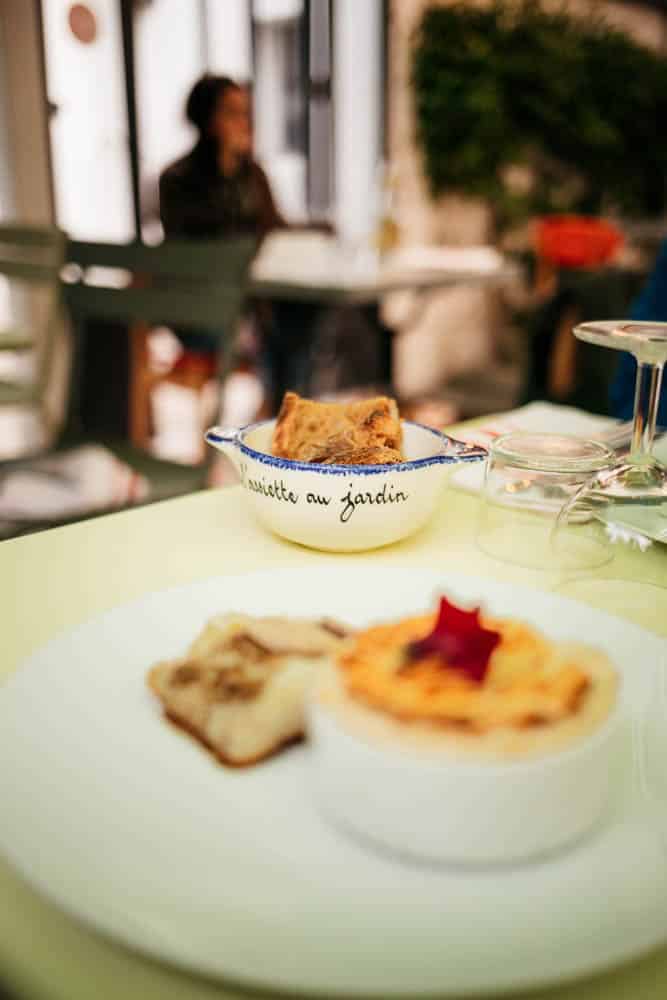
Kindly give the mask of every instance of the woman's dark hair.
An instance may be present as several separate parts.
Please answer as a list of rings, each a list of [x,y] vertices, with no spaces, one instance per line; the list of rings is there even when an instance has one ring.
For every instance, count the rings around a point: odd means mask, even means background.
[[[219,101],[227,91],[240,89],[238,84],[230,77],[205,74],[193,86],[187,99],[185,110],[187,120],[199,131],[199,138],[196,149],[197,154],[203,164],[214,170],[218,152],[217,140],[210,133],[211,121]]]
[[[238,83],[228,77],[205,74],[193,86],[187,99],[186,106],[186,117],[197,129],[201,136],[208,136],[213,115],[219,100],[228,90],[239,89]]]

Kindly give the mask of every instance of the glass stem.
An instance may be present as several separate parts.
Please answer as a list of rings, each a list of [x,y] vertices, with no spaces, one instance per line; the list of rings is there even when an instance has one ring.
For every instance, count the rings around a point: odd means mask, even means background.
[[[637,371],[635,392],[633,432],[631,450],[632,459],[636,462],[648,462],[651,456],[656,427],[657,416],[663,369],[662,364],[639,362],[637,366]]]

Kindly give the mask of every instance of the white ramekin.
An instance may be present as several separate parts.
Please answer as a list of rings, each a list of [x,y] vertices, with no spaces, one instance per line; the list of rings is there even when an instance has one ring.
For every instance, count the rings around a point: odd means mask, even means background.
[[[433,429],[411,422],[403,422],[403,447],[407,461],[393,465],[342,466],[309,464],[278,458],[269,453],[275,423],[272,419],[240,429],[210,428],[205,435],[207,442],[230,458],[239,473],[246,497],[256,517],[268,529],[292,541],[317,549],[336,551],[351,551],[369,549],[392,543],[415,532],[424,525],[434,511],[445,480],[445,469],[458,462],[483,460],[487,455],[484,449],[459,442]]]
[[[591,732],[566,747],[542,756],[514,759],[467,759],[453,754],[451,747],[415,746],[407,742],[373,738],[373,726],[365,733],[362,717],[371,710],[353,708],[353,725],[339,704],[330,705],[320,689],[314,692],[307,710],[314,795],[324,814],[338,826],[368,841],[419,860],[462,865],[510,864],[553,852],[584,837],[603,816],[610,802],[618,757],[618,742],[621,731],[617,708]]]

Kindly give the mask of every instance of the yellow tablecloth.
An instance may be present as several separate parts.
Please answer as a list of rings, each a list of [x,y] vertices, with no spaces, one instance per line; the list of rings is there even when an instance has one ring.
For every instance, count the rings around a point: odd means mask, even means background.
[[[127,602],[146,592],[215,575],[265,568],[345,563],[358,564],[433,566],[550,589],[555,579],[547,574],[504,565],[485,557],[474,545],[474,527],[478,498],[451,490],[445,492],[439,512],[428,527],[413,538],[386,549],[359,555],[321,555],[287,543],[260,531],[246,510],[238,487],[211,491],[0,544],[0,607],[2,611],[2,653],[0,679],[13,671],[25,656],[60,631],[117,604]],[[0,982],[21,997],[66,1000],[135,1000],[236,1000],[247,994],[167,968],[110,943],[75,923],[27,888],[4,863],[0,862]],[[619,970],[574,985],[530,994],[545,1000],[663,1000],[667,995],[667,952],[666,948]],[[611,601],[603,589],[596,603],[607,610],[629,617],[667,636],[667,616],[649,602],[641,601],[629,612],[621,606],[617,588]],[[667,547],[656,546],[642,559],[653,577],[667,578]],[[620,575],[633,559],[630,553],[619,562]],[[598,576],[611,575],[606,567]]]

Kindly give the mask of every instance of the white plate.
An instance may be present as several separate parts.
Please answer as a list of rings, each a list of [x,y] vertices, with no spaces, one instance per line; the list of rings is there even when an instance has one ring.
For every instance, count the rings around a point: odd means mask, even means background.
[[[380,997],[471,994],[564,980],[631,958],[667,940],[667,858],[635,778],[630,720],[642,711],[664,640],[600,612],[556,596],[446,573],[340,565],[215,579],[151,595],[114,610],[50,642],[0,689],[0,722],[4,751],[0,758],[0,849],[34,886],[73,915],[134,948],[201,972],[253,986],[324,995],[372,994]],[[537,865],[494,871],[449,870],[412,866],[372,852],[330,828],[315,809],[310,795],[307,747],[297,748],[253,771],[222,769],[195,743],[166,724],[144,685],[145,670],[155,659],[179,653],[209,616],[223,609],[333,615],[358,623],[428,607],[441,589],[461,599],[481,599],[492,611],[520,615],[545,628],[554,637],[586,638],[609,651],[623,673],[623,707],[628,716],[627,753],[614,814],[604,828],[569,853]]]

